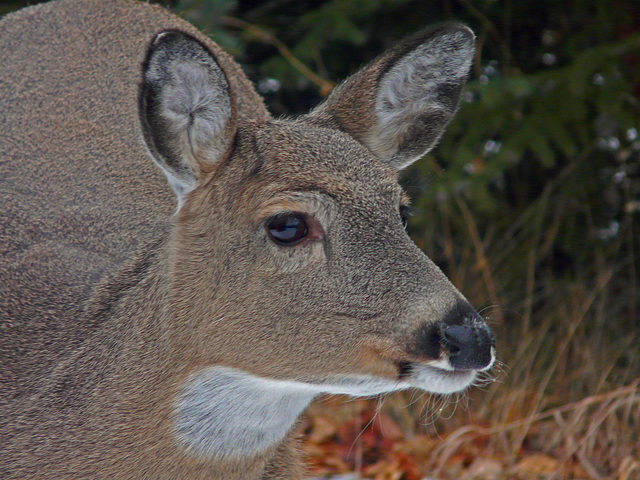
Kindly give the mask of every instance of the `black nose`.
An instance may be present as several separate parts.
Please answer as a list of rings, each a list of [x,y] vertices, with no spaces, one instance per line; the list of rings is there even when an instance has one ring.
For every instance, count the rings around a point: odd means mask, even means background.
[[[492,348],[494,343],[493,333],[482,323],[480,324],[472,320],[466,322],[461,325],[445,325],[442,331],[442,343],[449,356],[449,360],[452,366],[457,369],[480,369],[485,368],[490,365],[492,358]]]

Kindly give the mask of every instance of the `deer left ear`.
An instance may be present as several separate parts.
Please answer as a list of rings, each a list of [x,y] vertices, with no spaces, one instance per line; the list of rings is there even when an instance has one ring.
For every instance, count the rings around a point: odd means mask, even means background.
[[[425,31],[398,45],[356,73],[335,89],[326,101],[308,115],[309,120],[329,127],[343,130],[361,142],[383,161],[399,169],[406,167],[425,154],[435,145],[457,109],[461,92],[471,65],[474,53],[474,34],[468,27],[460,24],[449,24]]]

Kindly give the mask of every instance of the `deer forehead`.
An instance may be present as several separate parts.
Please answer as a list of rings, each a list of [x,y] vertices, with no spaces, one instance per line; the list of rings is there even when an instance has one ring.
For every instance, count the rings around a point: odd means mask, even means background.
[[[325,128],[310,126],[302,123],[280,121],[267,123],[241,140],[243,145],[237,148],[231,163],[243,164],[240,182],[243,186],[245,198],[256,198],[261,201],[281,197],[285,203],[300,192],[314,192],[331,199],[341,207],[369,205],[373,208],[382,204],[390,207],[405,198],[398,182],[397,170],[378,160],[367,148],[346,134]]]

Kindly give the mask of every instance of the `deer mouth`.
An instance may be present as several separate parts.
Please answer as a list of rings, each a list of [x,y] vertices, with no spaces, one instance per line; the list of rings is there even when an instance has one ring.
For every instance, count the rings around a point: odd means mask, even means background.
[[[473,368],[454,368],[448,359],[428,360],[402,355],[391,358],[376,351],[377,360],[369,363],[368,373],[356,374],[337,374],[321,379],[310,379],[305,383],[312,388],[317,388],[319,392],[333,394],[343,394],[360,397],[377,395],[400,390],[415,389],[430,393],[441,394],[450,394],[463,391],[474,383],[480,370]]]
[[[374,361],[369,363],[375,376],[394,377],[395,390],[413,388],[432,393],[449,394],[464,390],[473,384],[479,372],[490,369],[495,358],[494,347],[489,347],[487,352],[483,352],[482,361],[461,363],[455,361],[456,355],[461,355],[450,348],[446,351],[443,347],[438,353],[432,351],[432,355],[422,355],[408,352],[396,343],[377,338],[369,340],[368,346],[373,354]]]

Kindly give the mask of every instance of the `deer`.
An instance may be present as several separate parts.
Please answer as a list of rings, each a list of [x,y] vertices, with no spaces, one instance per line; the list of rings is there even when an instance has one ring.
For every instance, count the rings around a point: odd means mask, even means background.
[[[237,62],[195,27],[159,6],[130,0],[58,0],[14,12],[0,20],[0,197],[0,476],[4,479],[300,479],[304,474],[300,452],[300,419],[311,402],[320,395],[374,396],[405,389],[445,394],[463,391],[495,362],[495,340],[490,327],[436,265],[412,241],[404,228],[410,203],[399,182],[400,171],[434,147],[455,112],[474,56],[474,36],[470,28],[456,22],[430,27],[395,45],[346,79],[309,113],[293,118],[273,118]]]

